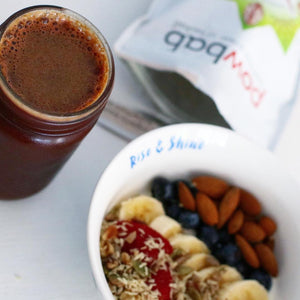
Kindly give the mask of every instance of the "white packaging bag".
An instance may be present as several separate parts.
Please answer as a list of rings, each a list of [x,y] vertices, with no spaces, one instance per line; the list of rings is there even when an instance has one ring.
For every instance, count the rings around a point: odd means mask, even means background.
[[[118,56],[125,59],[157,70],[177,72],[188,80],[198,89],[210,96],[215,103],[219,111],[232,128],[239,133],[268,148],[272,148],[276,141],[292,106],[298,80],[300,56],[300,37],[298,29],[300,22],[297,1],[260,0],[262,1],[232,0],[155,0],[146,15],[142,16],[127,28],[116,43],[115,50]]]

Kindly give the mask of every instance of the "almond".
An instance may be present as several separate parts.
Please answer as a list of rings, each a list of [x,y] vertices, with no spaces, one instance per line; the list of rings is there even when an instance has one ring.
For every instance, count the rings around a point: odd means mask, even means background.
[[[197,209],[200,216],[205,224],[210,225],[212,226],[217,224],[219,219],[219,216],[217,208],[214,202],[206,195],[202,193],[198,193],[196,197]]]
[[[260,214],[262,209],[260,204],[256,197],[250,193],[244,190],[241,190],[240,201],[240,207],[243,211],[246,214],[250,216],[256,216]]]
[[[229,219],[232,215],[238,206],[240,197],[240,189],[236,187],[232,187],[226,192],[221,201],[219,207],[219,217],[218,228],[220,228],[224,226],[224,225]]]
[[[246,238],[249,242],[254,243],[261,242],[266,236],[265,232],[264,231],[260,225],[254,222],[250,221],[245,221],[240,231],[241,235]]]
[[[271,218],[266,216],[263,216],[259,221],[260,226],[262,227],[265,232],[267,236],[271,236],[272,235],[276,232],[277,228],[276,222]]]
[[[189,210],[194,211],[196,210],[196,202],[192,193],[185,183],[183,182],[179,182],[178,185],[178,192],[179,200],[183,207]]]
[[[251,216],[247,215],[244,211],[244,221],[253,221],[254,222],[258,221],[259,218],[256,216]]]
[[[244,222],[244,216],[243,212],[239,209],[234,213],[228,222],[228,233],[230,234],[234,234],[238,232],[241,228]]]
[[[245,260],[251,267],[255,268],[259,268],[260,266],[260,262],[258,257],[254,249],[245,238],[238,234],[235,237],[236,243],[237,245],[240,249]]]
[[[255,250],[257,254],[261,264],[264,270],[265,269],[271,276],[276,277],[278,274],[278,266],[276,258],[272,250],[267,246],[263,244],[258,244],[255,246]]]
[[[195,185],[199,192],[203,193],[212,198],[219,198],[223,196],[227,190],[228,190],[229,186],[226,181],[223,180],[212,176],[198,176],[192,180],[193,184]]]

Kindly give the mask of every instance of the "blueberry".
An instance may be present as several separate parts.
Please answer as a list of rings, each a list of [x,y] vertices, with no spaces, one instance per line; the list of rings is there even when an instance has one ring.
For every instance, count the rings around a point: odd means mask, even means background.
[[[154,178],[151,185],[151,192],[153,197],[161,201],[161,202],[170,204],[171,203],[178,203],[177,186],[178,185],[174,183],[163,177],[159,176]]]
[[[228,232],[226,229],[227,228],[221,228],[223,229],[219,230],[219,242],[224,243],[222,244],[226,244],[230,242],[233,242],[233,238]]]
[[[179,202],[178,195],[178,190],[177,183],[175,182],[169,182],[169,183],[165,185],[165,192],[163,197],[163,201],[165,201],[169,203],[177,203]]]
[[[164,207],[166,214],[170,217],[174,219],[177,219],[181,211],[181,209],[177,203],[172,203],[164,205]]]
[[[211,250],[212,250],[212,252],[217,254],[224,246],[224,244],[218,241],[218,242],[214,244]]]
[[[212,248],[219,240],[219,234],[218,230],[214,227],[213,226],[203,225],[203,226],[199,228],[197,235],[209,248]]]
[[[166,178],[162,177],[155,177],[152,182],[151,189],[152,196],[157,199],[162,201],[165,193],[165,186],[170,183],[169,182]]]
[[[256,270],[255,270],[249,275],[249,279],[253,279],[258,281],[259,282],[268,290],[270,290],[272,285],[272,279],[270,275],[266,272],[264,270],[258,269]]]
[[[178,222],[185,228],[190,229],[194,229],[198,227],[200,223],[200,219],[198,214],[199,213],[184,209],[181,209],[180,213],[178,217]]]
[[[225,262],[224,253],[223,255],[223,250],[224,244],[223,244],[219,242],[216,242],[218,243],[214,244],[212,248],[211,247],[212,253],[220,262],[220,263],[224,263]],[[209,247],[209,244],[208,245]]]
[[[249,275],[253,270],[253,268],[247,264],[244,260],[242,260],[232,266],[238,269],[236,270],[240,272],[243,277],[247,279],[249,276]]]
[[[222,243],[218,243],[214,248],[214,252],[213,253],[220,262],[223,263],[233,266],[237,264],[241,259],[241,253],[239,249],[236,245],[232,243],[228,243],[223,245]]]

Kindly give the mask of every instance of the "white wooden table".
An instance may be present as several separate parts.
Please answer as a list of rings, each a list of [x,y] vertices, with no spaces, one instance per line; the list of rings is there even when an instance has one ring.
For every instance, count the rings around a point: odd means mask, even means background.
[[[26,199],[17,201],[0,201],[0,299],[11,300],[76,300],[99,299],[92,278],[88,257],[86,242],[86,225],[90,200],[95,186],[99,177],[110,161],[119,150],[126,145],[125,141],[104,130],[101,126],[96,126],[50,185],[40,193]],[[58,1],[47,0],[48,4],[55,4],[70,8],[82,14],[94,23],[102,32],[112,46],[125,27],[138,16],[145,12],[151,0],[64,0]],[[124,65],[116,58],[116,79],[112,98],[119,103],[127,106],[145,110],[153,108],[147,95]],[[281,159],[287,163],[288,168],[300,179],[300,140],[297,135],[300,124],[300,104],[298,104],[275,152]],[[23,0],[8,0],[1,2],[0,19],[1,23],[14,12],[24,7],[37,4],[45,4],[45,1]]]

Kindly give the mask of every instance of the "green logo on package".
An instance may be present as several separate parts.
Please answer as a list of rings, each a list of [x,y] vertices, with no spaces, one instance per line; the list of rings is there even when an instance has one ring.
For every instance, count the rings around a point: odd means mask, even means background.
[[[272,26],[276,33],[285,52],[287,51],[297,31],[300,27],[300,2],[296,5],[291,4],[290,1],[285,2],[285,5],[280,6],[261,0],[262,1],[240,0],[232,0],[237,3],[244,30],[245,29],[253,28],[253,27],[269,25]]]

